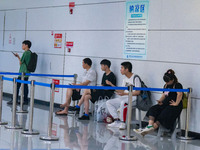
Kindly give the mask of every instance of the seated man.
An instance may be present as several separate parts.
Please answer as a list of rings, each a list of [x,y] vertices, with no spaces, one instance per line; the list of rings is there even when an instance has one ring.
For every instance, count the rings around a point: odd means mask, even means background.
[[[85,72],[83,74],[82,78],[82,82],[78,84],[72,83],[72,85],[86,85],[95,86],[96,84],[97,76],[96,71],[95,71],[91,68],[92,64],[92,62],[90,58],[85,58],[84,60],[83,58],[82,66],[84,70],[85,68]],[[79,100],[81,98],[81,94],[82,90],[78,89],[69,89],[71,88],[67,89],[66,98],[66,102],[59,107],[64,108],[64,110],[60,110],[56,112],[56,115],[67,115],[68,113],[68,106],[69,108],[71,101],[71,97],[73,101],[74,100]]]
[[[114,122],[108,125],[108,127],[115,127],[121,129],[125,129],[126,127],[125,122],[124,124],[123,114],[124,106],[127,102],[128,105],[128,90],[117,90],[116,92],[119,96],[119,97],[109,100],[106,103],[109,113],[111,114],[114,119]],[[122,86],[127,86],[130,84],[131,84],[136,87],[141,87],[141,85],[140,81],[138,77],[136,77],[134,82],[133,83],[134,75],[132,72],[132,64],[129,62],[124,62],[122,63],[121,64],[121,70],[120,70],[122,75],[125,75],[125,78],[123,79]],[[133,107],[135,104],[136,106],[136,101],[137,95],[141,94],[140,93],[140,91],[136,91],[134,90],[132,94]],[[118,113],[117,112],[118,108],[120,108],[120,117],[118,117]]]
[[[81,117],[77,119],[81,120],[89,120],[89,100],[91,100],[94,104],[100,97],[103,98],[109,98],[113,95],[114,91],[115,90],[99,90],[91,89],[93,90],[88,89],[86,90],[85,90],[78,104],[77,106],[76,104],[76,109],[79,110],[82,103],[84,102],[85,112],[85,114]],[[109,60],[105,59],[100,62],[101,66],[101,70],[105,72],[102,78],[101,86],[115,86],[116,84],[116,78],[114,74],[110,69],[111,63]]]

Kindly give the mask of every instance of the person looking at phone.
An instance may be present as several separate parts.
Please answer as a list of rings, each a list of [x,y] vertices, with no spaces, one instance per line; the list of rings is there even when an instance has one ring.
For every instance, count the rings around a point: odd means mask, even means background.
[[[114,118],[114,122],[108,125],[107,127],[111,127],[116,128],[122,129],[120,130],[126,129],[126,125],[124,122],[123,115],[123,111],[126,103],[127,105],[128,103],[128,94],[129,94],[128,90],[116,90],[116,94],[120,96],[119,97],[112,99],[108,100],[106,103],[107,108],[109,112],[112,116]],[[122,75],[125,75],[125,78],[123,79],[122,86],[127,86],[131,84],[136,87],[141,87],[141,85],[140,81],[138,77],[135,77],[135,81],[133,81],[134,77],[134,73],[132,73],[132,64],[129,62],[125,62],[121,63],[121,69],[120,71]],[[137,95],[141,94],[140,93],[140,91],[133,90],[132,96],[133,106],[136,105],[136,101]],[[120,107],[120,116],[118,116],[117,110],[119,109]]]
[[[26,40],[22,42],[22,50],[24,50],[24,52],[21,58],[20,57],[18,53],[11,52],[15,55],[14,56],[18,58],[20,66],[19,73],[30,73],[27,68],[27,64],[28,65],[31,58],[31,53],[30,49],[32,44],[29,40]],[[28,85],[26,84],[24,84],[24,104],[28,104]],[[21,84],[22,83],[17,83],[17,96],[16,94],[17,100],[17,104],[21,104],[20,103],[18,100],[19,91]],[[8,105],[12,105],[13,101],[12,99],[11,101],[7,102]],[[25,75],[24,80],[27,81],[29,77]],[[18,79],[21,80],[21,74],[19,77],[18,75]]]

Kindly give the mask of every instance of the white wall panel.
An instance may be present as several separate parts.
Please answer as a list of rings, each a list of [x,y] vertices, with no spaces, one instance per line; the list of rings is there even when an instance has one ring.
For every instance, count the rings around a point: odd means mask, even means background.
[[[62,69],[63,71],[63,58],[65,57],[61,56],[53,55],[48,55],[38,54],[38,61],[36,71],[36,73],[51,74],[61,74],[63,73]]]
[[[19,70],[19,62],[17,58],[10,52],[1,52],[0,55],[0,62],[1,60],[0,67],[0,71],[5,72],[18,72]],[[9,81],[5,81],[4,84],[4,92],[11,93],[13,93],[13,83]],[[18,76],[5,76],[11,78],[16,77]]]
[[[148,57],[147,55],[148,60],[165,61],[170,62],[174,62],[193,63],[198,63],[199,65],[199,57],[200,53],[199,48],[199,41],[198,39],[200,38],[199,31],[185,31],[181,32],[177,31],[167,31],[169,32],[161,31],[163,32],[158,31],[156,32],[149,32],[148,43]]]
[[[190,1],[186,0],[162,0],[162,5],[161,28],[164,29],[179,29],[177,30],[184,29],[190,29],[188,30],[195,29],[200,29],[200,20],[198,19],[199,17],[200,11],[199,9],[200,5],[199,0],[194,0]]]
[[[5,27],[5,30],[25,30],[25,26],[26,14],[26,10],[15,10],[11,11],[6,11]]]
[[[25,39],[25,31],[5,31],[5,37],[4,46],[4,50],[13,51],[23,52],[22,49],[22,43]]]
[[[0,12],[0,50],[4,49],[3,48],[3,37],[4,23],[4,12],[2,12],[4,11]]]
[[[161,25],[161,13],[157,13],[162,11],[162,0],[150,0],[149,3],[149,29],[160,29]]]
[[[28,10],[28,24],[27,29],[30,30],[84,30],[96,30],[103,29],[108,30],[108,29],[112,30],[117,29],[123,29],[124,27],[125,8],[125,4],[117,3],[110,3],[112,4],[90,5],[77,6],[75,11],[74,9],[74,15],[69,15],[69,8],[67,7],[52,8],[38,9],[34,9]]]
[[[3,48],[3,31],[0,31],[0,50],[4,49]]]
[[[51,31],[27,31],[27,35],[26,39],[31,41],[32,42],[32,46],[31,49],[35,52],[39,53],[56,54],[64,55],[65,32],[60,32],[58,31],[53,33],[55,34],[57,33],[62,34],[62,48],[54,48],[54,35],[51,35]]]
[[[0,11],[0,31],[2,31],[4,27],[4,12],[2,11]]]
[[[47,55],[39,54],[38,57],[38,61],[36,71],[35,73],[50,74],[63,74],[62,69],[63,71],[63,57],[61,56],[51,55]],[[50,89],[51,88],[45,87],[38,87],[36,91],[39,93],[35,95],[38,95],[36,99],[40,99],[42,100],[49,101],[49,94],[47,94]],[[31,79],[33,79],[39,82],[50,83],[52,83],[52,79],[60,79],[60,84],[62,83],[61,78],[55,78],[51,77],[46,78],[42,77],[31,77]],[[61,100],[62,91],[61,88],[59,93],[56,93],[55,102],[60,102]],[[43,90],[44,88],[44,92]]]
[[[72,55],[87,56],[91,56],[110,57],[121,58],[123,53],[123,35],[124,35],[123,31],[102,31],[104,32],[99,31],[95,31],[73,32],[69,32],[71,31],[67,32],[67,41],[74,41],[74,46],[71,50],[71,53],[68,53],[67,51],[66,55]]]
[[[157,60],[157,59],[159,60],[163,58],[162,56],[160,59],[160,55],[162,52],[160,45],[161,45],[161,32],[153,32],[149,31],[148,34],[148,38],[147,53],[147,59],[150,60]]]
[[[0,57],[1,62],[0,65],[0,71],[9,72],[18,72],[19,70],[19,62],[17,58],[10,52],[1,52]],[[21,56],[21,53],[18,54]]]

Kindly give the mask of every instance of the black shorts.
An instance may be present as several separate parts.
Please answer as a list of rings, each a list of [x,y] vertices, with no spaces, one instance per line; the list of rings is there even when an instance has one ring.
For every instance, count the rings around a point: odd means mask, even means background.
[[[113,95],[108,92],[109,91],[103,90],[97,90],[93,89],[92,91],[91,89],[91,95],[92,99],[91,97],[91,102],[94,103],[99,100],[101,99],[105,99],[106,98],[111,99],[109,98]]]
[[[80,90],[79,92],[75,90],[73,90],[72,99],[74,101],[81,99],[82,95],[80,94]]]

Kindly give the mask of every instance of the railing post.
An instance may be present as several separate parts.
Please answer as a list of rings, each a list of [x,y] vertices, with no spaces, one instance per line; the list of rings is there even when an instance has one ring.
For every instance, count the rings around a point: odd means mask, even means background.
[[[186,112],[186,116],[185,129],[185,136],[177,136],[179,139],[184,140],[193,140],[194,138],[195,137],[190,137],[188,136],[189,128],[189,121],[190,117],[191,103],[191,98],[192,88],[189,88],[188,100]]]
[[[130,130],[131,121],[132,107],[132,97],[133,85],[129,85],[129,93],[128,100],[129,98],[128,107],[128,112],[126,113],[128,113],[127,128],[127,135],[125,135],[119,138],[121,140],[129,141],[133,141],[137,140],[137,138],[133,136],[131,136],[131,128]]]
[[[11,125],[6,125],[5,128],[10,129],[21,129],[23,128],[17,125],[16,124],[16,105],[17,91],[17,85],[16,78],[13,78],[13,100],[12,115],[12,120]]]
[[[39,132],[35,130],[32,129],[33,124],[33,120],[34,106],[34,98],[35,86],[35,82],[33,79],[31,82],[31,94],[30,105],[29,120],[29,125],[28,129],[25,130],[21,132],[22,134],[35,135],[39,134]]]
[[[28,111],[27,110],[23,110],[24,102],[24,83],[21,83],[21,91],[20,104],[20,110],[16,112],[19,113],[28,113]],[[25,74],[24,71],[21,75],[21,80],[24,81]]]
[[[74,81],[72,81],[76,84],[77,83],[77,79],[78,75],[76,74],[74,74]],[[73,106],[75,106],[75,101],[73,101]]]
[[[7,122],[3,122],[2,119],[2,108],[3,94],[3,76],[0,76],[0,125],[7,125],[8,123]]]
[[[77,83],[77,79],[78,75],[76,74],[74,74],[74,83]]]
[[[57,141],[60,139],[57,137],[52,135],[52,130],[53,116],[54,103],[55,91],[55,85],[53,82],[51,86],[51,91],[50,104],[50,108],[48,122],[48,131],[47,136],[41,136],[40,139],[42,140],[53,141]]]

